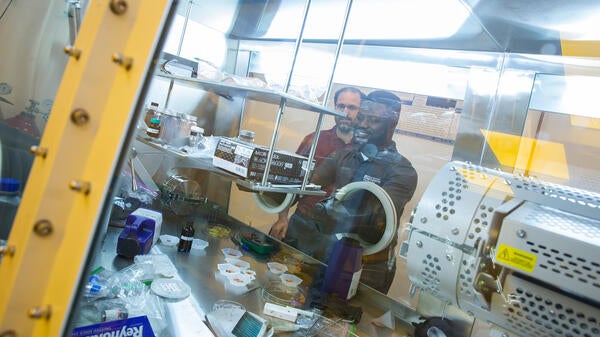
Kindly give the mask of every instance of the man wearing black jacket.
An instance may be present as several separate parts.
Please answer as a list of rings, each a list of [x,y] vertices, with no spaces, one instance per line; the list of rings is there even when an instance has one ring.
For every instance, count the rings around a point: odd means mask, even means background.
[[[370,93],[361,103],[361,108],[355,121],[354,148],[338,151],[335,157],[329,158],[316,168],[311,180],[312,183],[320,184],[333,181],[336,187],[340,188],[354,181],[370,181],[382,187],[393,201],[399,221],[406,204],[410,201],[416,189],[418,176],[410,161],[399,153],[392,138],[399,119],[400,107],[400,98],[388,91],[379,90]],[[385,214],[377,198],[372,193],[359,191],[354,193],[344,202],[344,206],[352,215],[353,220],[339,219],[333,226],[332,233],[343,233],[352,232],[358,234],[364,241],[374,243],[380,239],[385,229]],[[394,277],[396,267],[394,249],[397,244],[396,234],[391,244],[378,253],[363,256],[363,270],[361,276],[361,282],[383,293],[387,293]],[[322,259],[326,261],[335,239],[327,243]]]

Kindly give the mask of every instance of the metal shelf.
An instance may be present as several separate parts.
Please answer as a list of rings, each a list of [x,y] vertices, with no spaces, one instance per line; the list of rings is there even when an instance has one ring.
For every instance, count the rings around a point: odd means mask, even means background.
[[[285,185],[273,185],[263,186],[260,182],[250,181],[238,178],[235,182],[240,186],[253,191],[258,192],[268,192],[287,193],[307,195],[325,196],[327,192],[320,190],[320,185],[308,184],[304,190],[300,189],[300,185],[290,185],[295,187],[289,187]]]
[[[167,74],[158,69],[156,76],[170,80],[207,91],[210,91],[223,97],[230,99],[237,97],[279,105],[285,99],[285,106],[300,109],[341,117],[345,117],[345,114],[339,112],[285,93],[262,88],[249,87],[228,83],[215,82],[211,81],[188,77]]]
[[[153,148],[164,151],[175,156],[181,160],[177,167],[184,167],[198,169],[205,171],[209,171],[220,175],[233,181],[238,185],[248,190],[256,192],[266,192],[289,193],[303,195],[310,195],[325,196],[327,192],[320,190],[321,186],[313,184],[307,184],[304,190],[300,188],[300,185],[274,185],[270,184],[263,186],[260,182],[247,180],[230,172],[214,166],[211,158],[205,157],[190,157],[187,153],[169,146],[165,146],[142,136],[137,136],[136,140]]]

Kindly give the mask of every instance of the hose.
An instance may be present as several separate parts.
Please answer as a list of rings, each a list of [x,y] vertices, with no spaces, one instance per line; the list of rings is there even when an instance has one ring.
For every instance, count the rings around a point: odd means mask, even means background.
[[[342,202],[351,194],[358,190],[364,189],[374,194],[382,204],[386,217],[386,226],[383,234],[379,241],[374,244],[370,244],[361,239],[358,235],[349,233],[339,233],[338,236],[349,237],[358,240],[363,248],[363,255],[369,255],[374,254],[386,248],[391,243],[395,236],[397,231],[397,213],[393,201],[385,190],[375,183],[366,181],[360,181],[347,184],[337,191],[334,198]]]
[[[283,201],[279,202],[276,200],[263,193],[252,193],[253,198],[261,210],[267,213],[272,214],[278,213],[282,211],[291,206],[295,198],[295,194],[287,193]]]

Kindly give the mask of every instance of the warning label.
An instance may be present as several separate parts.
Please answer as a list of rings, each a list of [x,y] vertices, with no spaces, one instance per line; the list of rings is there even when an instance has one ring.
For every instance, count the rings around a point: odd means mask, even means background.
[[[518,269],[530,273],[532,273],[535,267],[537,256],[534,254],[524,251],[518,249],[501,243],[498,247],[495,259],[499,262]]]

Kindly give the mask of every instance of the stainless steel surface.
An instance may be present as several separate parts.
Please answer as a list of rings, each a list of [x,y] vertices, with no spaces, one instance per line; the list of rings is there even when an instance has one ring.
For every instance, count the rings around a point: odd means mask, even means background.
[[[561,38],[593,41],[599,38],[598,32],[590,28],[599,15],[600,8],[595,1],[579,0],[566,3],[560,0],[538,1],[516,0],[499,2],[492,0],[472,0],[460,1],[433,0],[414,2],[395,2],[383,0],[363,0],[354,2],[350,29],[346,37],[347,43],[364,44],[378,44],[399,47],[429,48],[556,55],[561,53]],[[296,34],[294,28],[284,26],[294,15],[299,17],[304,1],[292,1],[283,6],[273,6],[264,8],[265,12],[258,24],[245,30],[234,30],[233,35],[237,38],[255,39],[260,38],[282,40],[294,38]],[[329,24],[321,23],[306,32],[305,37],[311,40],[325,40],[335,38],[340,19],[336,19],[334,15]],[[342,12],[346,1],[329,0],[316,2],[312,6],[314,11]],[[237,15],[236,20],[250,20],[249,16],[256,15],[254,11],[244,8]],[[399,15],[403,15],[403,20],[395,20]],[[212,24],[217,26],[218,22]]]
[[[279,105],[282,99],[286,101],[286,106],[299,109],[336,116],[344,116],[338,112],[294,96],[289,94],[262,88],[247,87],[239,85],[227,83],[222,83],[199,79],[165,74],[157,71],[156,76],[164,78],[177,80],[179,83],[193,86],[195,88],[213,92],[224,97],[240,97],[257,101]]]
[[[231,220],[221,219],[216,222],[232,229],[229,236],[222,238],[211,237],[207,231],[208,221],[204,216],[179,217],[164,213],[161,234],[180,235],[181,229],[186,221],[193,219],[196,232],[195,236],[208,242],[209,246],[202,250],[193,250],[189,253],[178,252],[176,246],[167,246],[157,243],[159,250],[168,257],[177,268],[178,276],[192,289],[191,301],[196,303],[201,311],[196,313],[201,315],[210,312],[214,303],[219,300],[228,300],[240,303],[248,310],[260,315],[265,302],[263,295],[263,287],[279,282],[279,277],[269,271],[266,263],[273,260],[282,262],[295,267],[298,275],[303,275],[304,281],[301,285],[307,296],[305,308],[308,308],[310,298],[306,289],[322,264],[315,260],[283,244],[274,241],[276,255],[261,255],[244,250],[231,239],[240,233],[254,233],[255,229]],[[404,336],[413,329],[409,322],[419,320],[414,311],[361,284],[356,297],[347,303],[362,308],[363,314],[357,332],[359,336]],[[217,264],[226,262],[222,248],[234,248],[243,252],[242,260],[250,263],[250,269],[256,271],[256,280],[245,287],[236,287],[229,285],[227,280],[217,271]],[[110,226],[104,238],[100,253],[94,257],[89,269],[101,266],[117,271],[131,264],[132,261],[116,255],[116,244],[121,228]],[[396,327],[394,331],[384,328],[379,328],[371,324],[372,320],[382,315],[389,309],[392,313]],[[177,327],[169,326],[169,336],[176,336]],[[301,334],[284,333],[279,335],[301,336]]]

